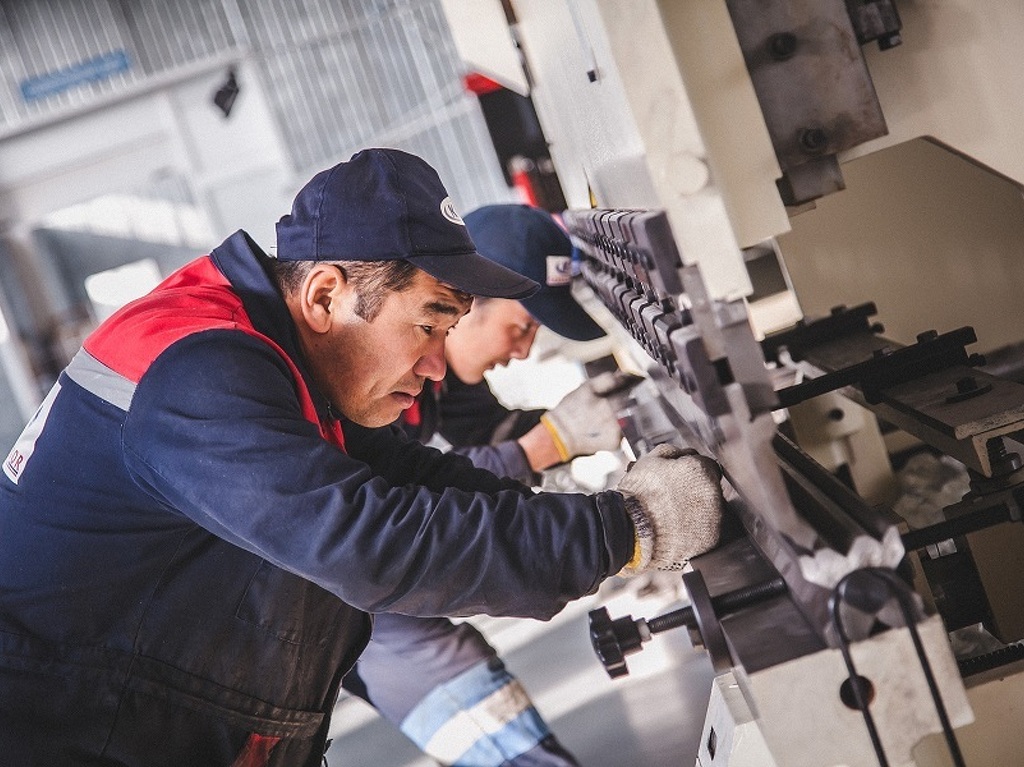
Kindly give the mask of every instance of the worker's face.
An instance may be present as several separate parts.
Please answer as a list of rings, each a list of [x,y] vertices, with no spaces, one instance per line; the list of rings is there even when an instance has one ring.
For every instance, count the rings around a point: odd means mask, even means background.
[[[478,383],[483,380],[484,373],[498,365],[506,365],[511,359],[523,359],[527,357],[534,341],[539,325],[517,300],[494,298],[478,304],[470,312],[451,333],[448,340],[447,359],[454,373],[462,381],[469,384]]]
[[[408,289],[387,294],[378,314],[369,322],[355,313],[356,293],[336,267],[324,267],[335,271],[335,281],[328,279],[317,299],[308,302],[303,346],[315,379],[334,407],[353,422],[370,427],[386,425],[396,420],[420,392],[426,380],[438,381],[444,378],[446,367],[444,352],[446,335],[470,307],[457,292],[424,272],[418,271]]]

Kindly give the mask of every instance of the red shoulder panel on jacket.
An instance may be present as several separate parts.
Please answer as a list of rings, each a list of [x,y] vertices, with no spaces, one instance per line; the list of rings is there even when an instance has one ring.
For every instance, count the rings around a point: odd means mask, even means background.
[[[229,282],[215,266],[208,255],[186,265],[171,275],[150,293],[124,306],[99,326],[83,343],[83,347],[96,359],[136,384],[155,359],[173,343],[200,330],[232,328],[253,332],[253,328],[240,299],[232,290]]]

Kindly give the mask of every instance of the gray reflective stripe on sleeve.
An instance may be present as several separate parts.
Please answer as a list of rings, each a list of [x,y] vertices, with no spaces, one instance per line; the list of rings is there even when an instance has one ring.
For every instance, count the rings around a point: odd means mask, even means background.
[[[83,349],[80,349],[64,371],[67,376],[81,387],[103,400],[125,411],[129,409],[137,385],[99,361]]]

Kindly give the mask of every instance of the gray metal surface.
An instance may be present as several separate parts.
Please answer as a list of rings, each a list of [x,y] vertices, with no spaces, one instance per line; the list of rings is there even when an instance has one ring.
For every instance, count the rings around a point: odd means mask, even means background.
[[[844,0],[728,0],[727,5],[785,178],[780,187],[786,204],[799,204],[844,188],[835,154],[887,133],[884,117]]]
[[[851,375],[843,393],[874,411],[877,415],[989,478],[1004,467],[992,466],[992,440],[1024,432],[1024,384],[987,373],[969,365],[982,359],[968,354],[961,344],[974,342],[974,335],[971,327],[941,336],[933,332],[920,334],[917,344],[905,346],[874,333],[858,332],[815,344],[801,353],[800,368],[810,376],[809,384],[834,378],[839,379],[848,371],[861,371],[861,375]],[[928,349],[947,339],[945,348],[931,354]]]

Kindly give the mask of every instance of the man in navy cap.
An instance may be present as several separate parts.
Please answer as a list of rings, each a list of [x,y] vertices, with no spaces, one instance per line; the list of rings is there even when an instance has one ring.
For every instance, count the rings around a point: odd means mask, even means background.
[[[579,456],[618,448],[622,437],[616,414],[605,396],[629,380],[625,374],[603,374],[597,385],[587,380],[552,409],[515,410],[504,407],[485,382],[485,371],[528,356],[541,323],[568,340],[591,341],[606,334],[571,294],[572,241],[547,211],[522,204],[487,205],[465,215],[466,226],[481,255],[538,282],[540,290],[525,298],[476,297],[472,309],[449,334],[445,352],[448,370],[443,380],[426,386],[414,405],[404,411],[400,422],[407,435],[424,443],[438,436],[479,467],[535,486],[541,470]],[[345,688],[370,702],[425,752],[441,763],[487,767],[526,765],[533,767],[563,767],[578,763],[556,738],[520,683],[512,676],[482,634],[469,623],[393,614],[376,615],[372,639],[353,672],[346,677]]]
[[[484,379],[487,371],[528,356],[540,325],[571,341],[588,342],[606,334],[574,298],[571,289],[573,246],[566,233],[547,211],[525,205],[508,204],[483,206],[466,215],[466,226],[481,255],[539,283],[539,291],[522,298],[477,297],[469,314],[451,331],[446,348],[448,371],[442,384],[425,388],[416,407],[403,412],[405,433],[424,442],[436,433],[479,466],[529,484],[536,484],[540,471],[578,456],[619,448],[622,436],[616,415],[607,397],[635,378],[622,373],[604,374],[581,385],[550,410],[508,410],[499,403]]]
[[[520,298],[535,290],[534,283],[480,256],[437,175],[423,160],[396,150],[372,149],[317,175],[299,191],[290,214],[279,221],[276,261],[241,231],[105,321],[84,343],[7,455],[0,480],[0,751],[11,764],[319,766],[339,685],[369,639],[371,613],[550,616],[613,573],[675,568],[717,542],[722,507],[717,469],[709,459],[659,450],[641,458],[615,489],[591,496],[539,493],[405,438],[391,424],[430,381],[443,380],[445,335],[468,310],[472,295]]]

